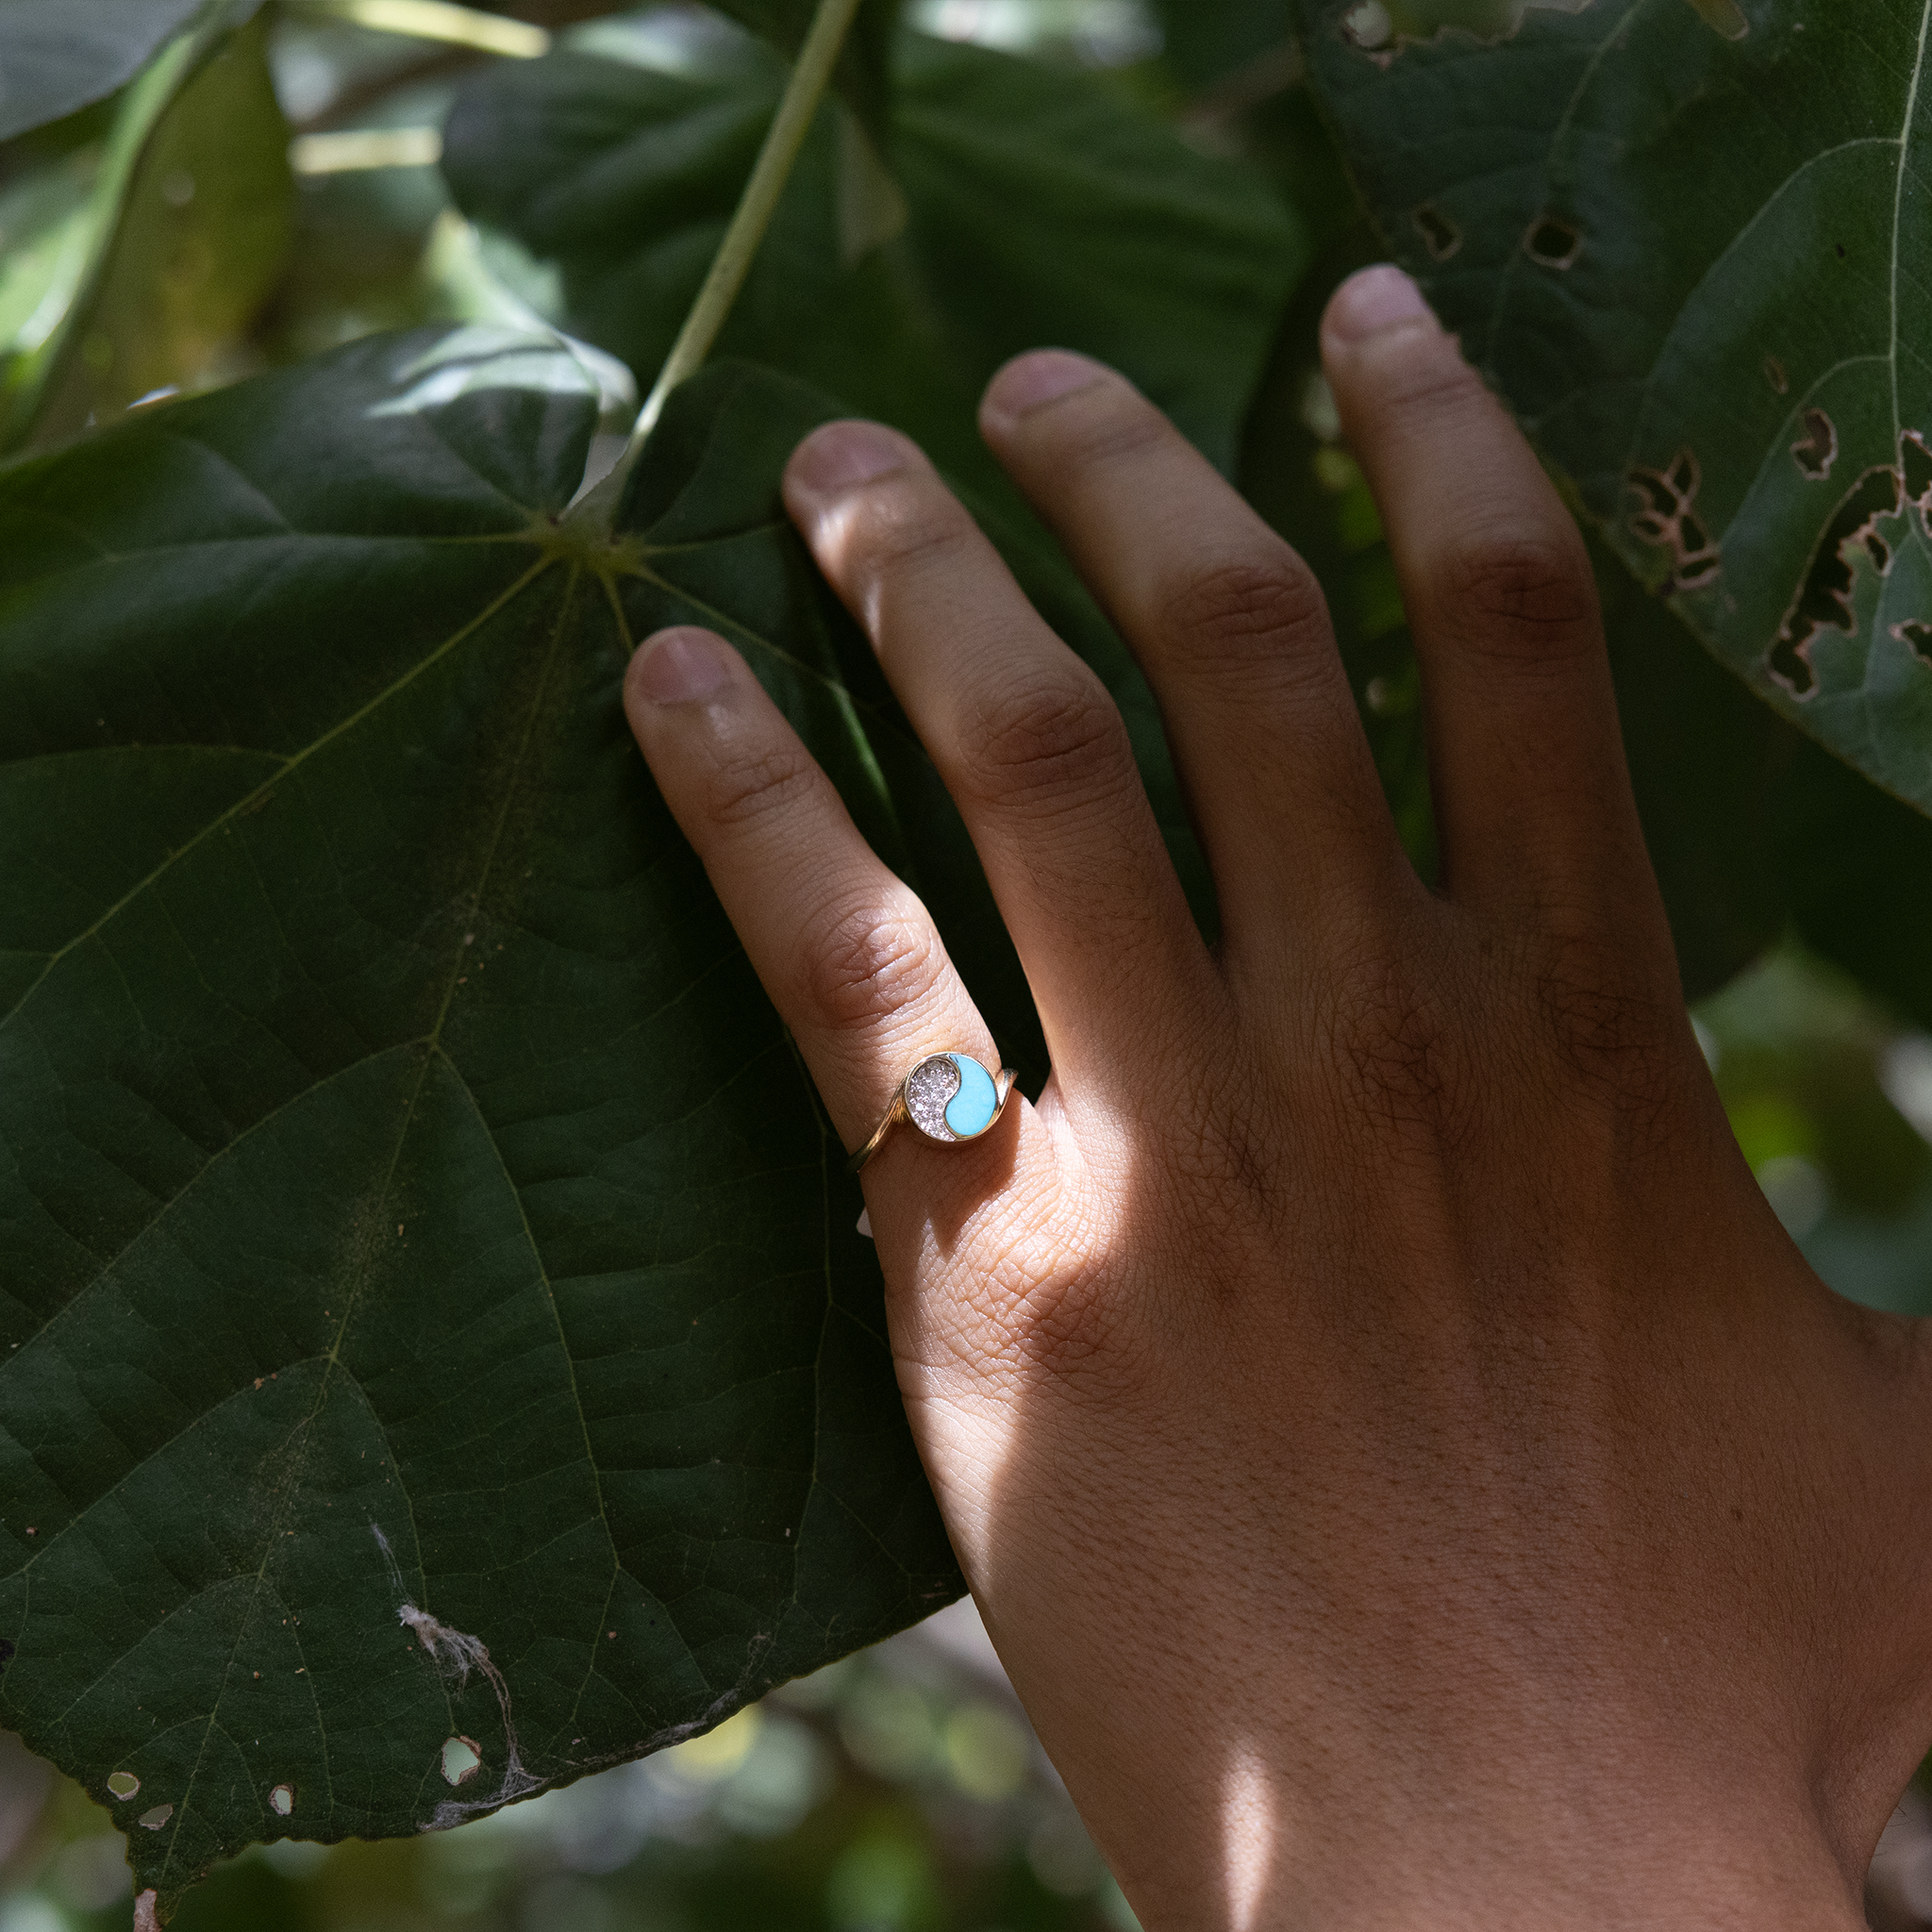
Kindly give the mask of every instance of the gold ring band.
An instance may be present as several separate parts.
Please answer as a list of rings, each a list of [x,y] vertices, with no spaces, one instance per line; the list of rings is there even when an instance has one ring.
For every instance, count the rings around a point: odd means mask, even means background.
[[[959,1144],[980,1138],[998,1121],[1012,1091],[1015,1075],[1011,1069],[1003,1067],[995,1076],[972,1056],[948,1052],[924,1057],[906,1075],[878,1125],[859,1150],[848,1158],[848,1172],[858,1174],[882,1144],[892,1126],[903,1121],[935,1144]]]

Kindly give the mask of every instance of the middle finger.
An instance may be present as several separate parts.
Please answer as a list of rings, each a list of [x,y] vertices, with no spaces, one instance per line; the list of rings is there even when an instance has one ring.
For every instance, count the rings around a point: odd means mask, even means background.
[[[1304,941],[1311,924],[1381,899],[1389,890],[1416,890],[1383,798],[1320,587],[1307,567],[1147,399],[1112,370],[1069,352],[1047,349],[1016,358],[991,381],[980,416],[989,443],[1063,544],[1135,653],[1152,686],[1217,884],[1225,939],[1234,955],[1270,959],[1284,940]]]
[[[842,422],[824,425],[799,446],[785,475],[786,502],[825,575],[868,633],[890,680],[963,814],[1031,985],[1055,1065],[1063,1074],[1143,1059],[1153,1032],[1175,1013],[1201,1013],[1218,984],[1146,799],[1121,715],[1097,677],[1042,622],[971,518],[909,440],[874,423]]]

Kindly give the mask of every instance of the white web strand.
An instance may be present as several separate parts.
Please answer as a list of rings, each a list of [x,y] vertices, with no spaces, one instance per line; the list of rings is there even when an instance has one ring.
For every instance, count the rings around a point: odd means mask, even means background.
[[[447,1800],[438,1805],[427,1828],[443,1828],[499,1807],[516,1797],[541,1788],[547,1781],[529,1773],[522,1762],[508,1685],[479,1637],[451,1627],[405,1598],[402,1575],[391,1546],[380,1527],[372,1521],[370,1528],[384,1559],[396,1597],[398,1622],[411,1631],[444,1678],[461,1690],[474,1671],[490,1683],[500,1707],[507,1756],[505,1773],[498,1790],[487,1798],[466,1801]]]

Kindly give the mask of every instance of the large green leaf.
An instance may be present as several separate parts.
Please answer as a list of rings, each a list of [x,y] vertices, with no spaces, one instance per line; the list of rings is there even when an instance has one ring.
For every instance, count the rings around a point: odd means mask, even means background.
[[[92,299],[77,310],[36,406],[34,440],[51,443],[159,390],[203,387],[225,373],[222,362],[278,279],[291,232],[293,188],[287,161],[288,131],[267,72],[264,25],[259,21],[233,35],[214,52],[153,130],[131,178]]]
[[[1670,598],[1699,637],[1783,713],[1902,798],[1932,810],[1932,331],[1923,298],[1932,277],[1927,7],[1913,0],[1743,0],[1742,11],[1676,0],[1604,0],[1563,14],[1532,6],[1511,38],[1386,39],[1387,8],[1299,0],[1312,72],[1389,241],[1631,568]]]
[[[0,0],[0,141],[8,140],[102,99],[131,78],[169,39],[202,15],[224,10],[226,0]]]
[[[852,625],[782,516],[774,482],[789,447],[831,407],[779,376],[722,364],[679,392],[632,480],[612,539],[567,515],[597,404],[581,367],[557,346],[477,330],[389,338],[137,418],[0,480],[0,1718],[116,1807],[142,1885],[168,1901],[219,1856],[265,1837],[391,1836],[448,1823],[707,1727],[766,1689],[920,1618],[961,1587],[902,1418],[858,1194],[799,1062],[628,739],[617,695],[631,641],[666,621],[699,620],[732,635],[824,762],[878,850],[923,891],[1013,1063],[1037,1080],[1044,1058],[1024,984],[957,816]],[[1181,819],[1149,697],[1091,607],[1019,545],[1010,553],[1044,608],[1119,691],[1170,825]],[[482,1766],[453,1790],[449,1738],[474,1739]]]
[[[908,36],[901,49],[891,158],[895,180],[880,180],[839,108],[822,113],[720,346],[799,374],[858,409],[898,423],[960,469],[984,475],[972,423],[978,390],[1004,357],[1046,341],[1087,350],[1124,368],[1218,462],[1232,462],[1238,427],[1303,253],[1296,225],[1278,200],[1240,166],[1201,156],[1097,82],[986,51]],[[445,132],[445,168],[464,210],[561,267],[568,327],[624,358],[647,386],[656,375],[735,203],[784,76],[780,65],[749,44],[707,75],[673,75],[570,51],[485,73],[460,99]]]
[[[119,100],[106,140],[62,152],[9,187],[0,200],[8,253],[0,265],[0,448],[70,433],[155,389],[195,383],[262,299],[278,273],[289,229],[291,190],[285,154],[286,129],[266,73],[263,24],[235,25],[255,12],[254,0],[227,0],[205,7]]]
[[[1157,0],[1152,9],[1161,30],[1163,58],[1169,70],[1188,89],[1203,89],[1242,75],[1257,61],[1291,45],[1292,19],[1291,0],[1216,0],[1216,4],[1203,6],[1199,0]]]

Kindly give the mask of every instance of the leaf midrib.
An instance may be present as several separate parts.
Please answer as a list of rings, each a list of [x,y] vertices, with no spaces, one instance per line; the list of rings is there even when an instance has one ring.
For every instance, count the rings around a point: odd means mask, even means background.
[[[297,1443],[285,1467],[278,1469],[277,1507],[271,1511],[260,1561],[249,1588],[248,1605],[212,1696],[196,1758],[182,1788],[177,1815],[158,1876],[158,1885],[166,1886],[181,1839],[179,1825],[188,1816],[194,1786],[246,1633],[251,1626],[283,1526],[303,1497],[302,1479],[310,1457],[313,1428],[326,1403],[341,1361],[341,1348],[362,1302],[370,1270],[365,1261],[346,1297],[308,1414],[293,1432]],[[572,568],[567,577],[531,700],[525,712],[523,731],[470,894],[473,907],[479,905],[495,864],[512,803],[524,776],[545,691],[569,624],[579,573]],[[385,1206],[431,1068],[440,1061],[451,1070],[474,1108],[475,1098],[441,1045],[442,1030],[466,962],[466,942],[459,942],[453,950],[444,990],[408,1100],[403,1110],[389,1165],[376,1197],[378,1206]],[[569,1369],[572,1400],[584,1434],[585,1457],[597,1496],[598,1511],[614,1570],[620,1566],[606,1510],[600,1474],[591,1446],[569,1349],[558,1322],[558,1347]],[[552,559],[541,557],[537,564],[471,624],[425,659],[418,673],[472,632],[551,564]],[[554,1317],[556,1310],[548,1276],[531,1238],[532,1257]],[[333,1780],[329,1774],[327,1735],[316,1713],[325,1774],[332,1797]],[[505,1167],[505,1179],[527,1236],[529,1231],[520,1193]],[[419,1607],[427,1607],[426,1576],[421,1572],[418,1542]],[[476,1112],[485,1136],[501,1161],[501,1153],[479,1107]],[[386,701],[387,692],[357,714],[358,718]],[[396,1480],[407,1495],[407,1483],[399,1461]]]
[[[1932,30],[1932,0],[1924,0],[1918,41],[1898,143],[1899,154],[1891,228],[1890,302],[1890,356],[1894,439],[1904,430],[1899,391],[1898,356],[1900,330],[1899,294],[1900,230],[1911,134],[1927,52],[1928,30]]]

